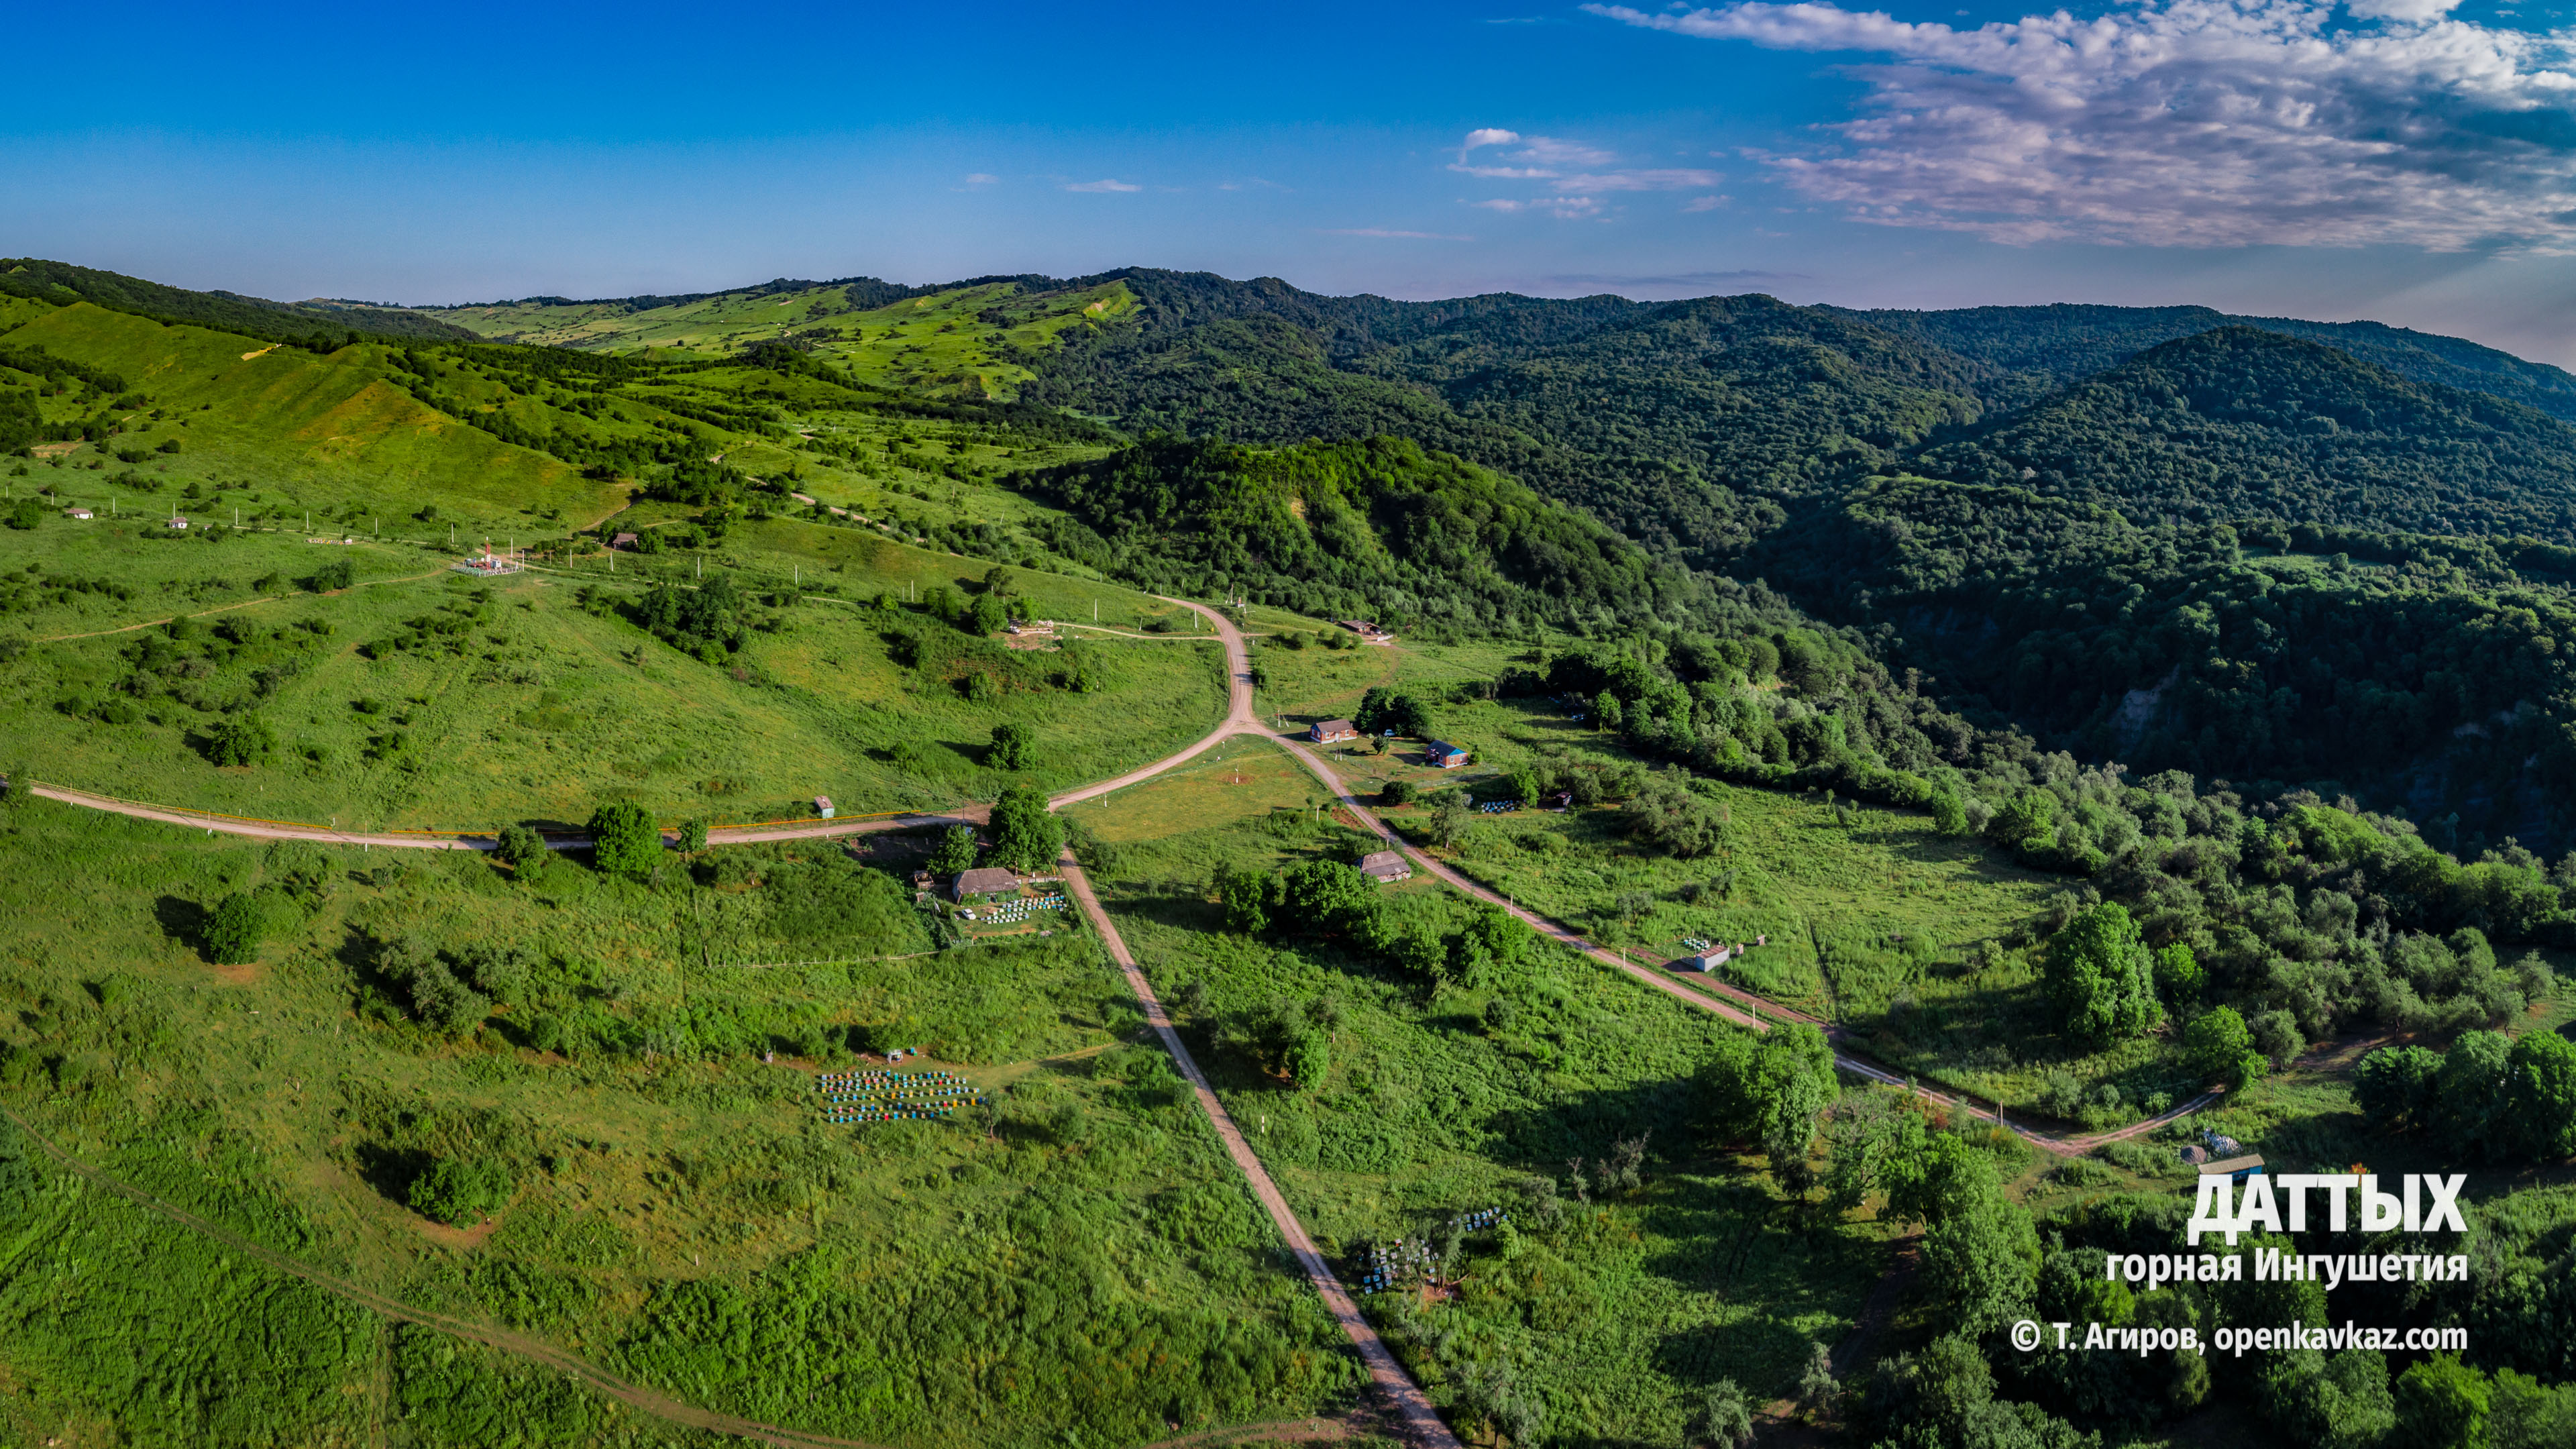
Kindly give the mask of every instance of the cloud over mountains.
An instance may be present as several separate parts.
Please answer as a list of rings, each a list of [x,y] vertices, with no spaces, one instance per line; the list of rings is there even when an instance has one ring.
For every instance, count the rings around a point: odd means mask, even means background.
[[[2152,0],[2088,19],[2059,12],[1965,30],[1814,3],[1749,3],[1662,13],[1594,3],[1592,13],[1642,28],[1777,49],[1885,57],[1847,70],[1869,86],[1864,116],[1823,128],[1830,138],[1812,148],[1752,155],[1793,188],[1870,223],[1966,231],[2012,244],[2064,239],[2170,246],[2405,244],[2445,252],[2500,244],[2560,252],[2576,240],[2576,31],[2528,32],[2447,19],[2453,0],[2354,0],[2345,10],[2304,0]]]

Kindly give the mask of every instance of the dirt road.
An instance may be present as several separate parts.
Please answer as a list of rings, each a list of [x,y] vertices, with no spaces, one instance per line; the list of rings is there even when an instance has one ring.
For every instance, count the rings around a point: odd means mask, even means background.
[[[1108,948],[1175,1064],[1185,1077],[1226,1148],[1327,1307],[1351,1339],[1377,1388],[1415,1441],[1429,1449],[1463,1449],[1456,1438],[1363,1315],[1320,1253],[1190,1054],[1133,955],[1098,900],[1083,871],[1068,855],[1060,865],[1069,890]]]

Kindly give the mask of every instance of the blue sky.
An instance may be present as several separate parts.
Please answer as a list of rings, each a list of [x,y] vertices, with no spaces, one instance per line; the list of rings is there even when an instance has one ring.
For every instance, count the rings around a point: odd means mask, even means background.
[[[2410,324],[2576,365],[2576,67],[2559,13],[2528,5],[2430,0],[2155,0],[2054,13],[2029,6],[1829,5],[773,6],[120,7],[107,37],[97,15],[50,7],[12,21],[23,66],[0,102],[0,252],[54,257],[204,288],[420,302],[711,289],[783,275],[932,281],[990,272],[1077,274],[1132,263],[1281,277],[1315,290],[1429,297],[1495,290],[1660,297],[1760,290],[1795,300],[1906,307],[2054,301],[2203,302],[2229,310]]]

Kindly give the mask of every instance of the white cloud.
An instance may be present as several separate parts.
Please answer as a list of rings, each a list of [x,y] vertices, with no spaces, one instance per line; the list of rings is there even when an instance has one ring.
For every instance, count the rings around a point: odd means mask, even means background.
[[[1557,189],[1567,191],[1649,191],[1701,189],[1717,185],[1724,179],[1719,172],[1695,169],[1642,169],[1578,175],[1560,178],[1557,182]]]
[[[1063,189],[1070,192],[1085,193],[1130,193],[1142,190],[1142,185],[1121,181],[1111,177],[1095,181],[1066,184]]]
[[[1681,208],[1684,213],[1702,213],[1712,211],[1731,200],[1731,197],[1723,195],[1702,195],[1692,199]]]
[[[971,186],[979,186],[995,184],[998,180],[996,176],[984,173],[972,173],[963,178],[965,184]]]
[[[2500,242],[2551,248],[2576,242],[2576,119],[2568,111],[2576,30],[2537,34],[2449,20],[2441,0],[2357,0],[2350,25],[2321,0],[2144,0],[2086,20],[2061,11],[1966,30],[1813,3],[1747,3],[1661,14],[1596,3],[1587,10],[1634,26],[1784,50],[1865,52],[1889,59],[1850,70],[1870,87],[1865,116],[1823,129],[1834,139],[1812,149],[1756,156],[1797,190],[1872,223],[1968,231],[2014,244],[2056,239],[2180,246],[2406,244],[2447,251]]]
[[[2436,20],[2446,15],[2457,6],[2460,0],[2347,0],[2347,8],[2355,18],[2419,22]]]
[[[1616,168],[1617,154],[1582,142],[1546,136],[1526,136],[1500,128],[1483,128],[1468,133],[1450,170],[1482,180],[1544,182],[1557,196],[1533,200],[1505,198],[1467,203],[1498,211],[1542,210],[1568,220],[1594,216],[1604,208],[1595,193],[1705,189],[1724,179],[1715,171],[1691,168]],[[1517,147],[1498,158],[1506,164],[1467,164],[1470,153],[1494,146]]]

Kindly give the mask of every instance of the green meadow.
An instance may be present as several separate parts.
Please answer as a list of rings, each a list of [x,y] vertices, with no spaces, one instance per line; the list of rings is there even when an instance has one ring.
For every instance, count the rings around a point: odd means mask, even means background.
[[[1816,1344],[1841,1341],[1887,1256],[1876,1227],[1802,1229],[1761,1170],[1698,1134],[1690,1077],[1727,1026],[1564,951],[1545,950],[1492,988],[1425,994],[1419,984],[1323,943],[1289,947],[1227,933],[1206,884],[1217,864],[1263,869],[1365,849],[1365,838],[1310,811],[1315,787],[1273,748],[1245,741],[1239,759],[1204,763],[1083,810],[1122,857],[1106,880],[1108,907],[1166,1003],[1180,1002],[1182,1032],[1310,1232],[1351,1279],[1369,1245],[1442,1232],[1449,1218],[1498,1206],[1514,1216],[1508,1227],[1462,1235],[1463,1282],[1454,1295],[1368,1294],[1363,1303],[1437,1398],[1452,1399],[1472,1379],[1499,1373],[1542,1408],[1550,1439],[1685,1445],[1700,1398],[1719,1377],[1736,1378],[1758,1402],[1788,1394]],[[1246,1055],[1239,1033],[1283,1004],[1330,1020],[1330,1072],[1322,1083],[1294,1088]],[[1627,1141],[1642,1139],[1641,1181],[1575,1195],[1557,1184],[1602,1172]],[[1443,895],[1426,876],[1391,888],[1404,897]]]
[[[7,812],[0,989],[14,1005],[0,1057],[12,1109],[69,1153],[184,1210],[373,1293],[542,1340],[699,1407],[895,1446],[1137,1443],[1191,1430],[1339,1409],[1358,1387],[1346,1346],[1271,1234],[1110,967],[1087,934],[930,953],[936,928],[894,881],[928,841],[735,849],[669,864],[646,883],[555,860],[524,880],[479,854],[364,853],[216,839],[36,801]],[[13,1135],[0,1148],[13,1232],[0,1246],[0,1302],[12,1343],[0,1424],[17,1441],[91,1431],[149,1443],[701,1443],[527,1362],[383,1319],[78,1181]],[[947,1119],[828,1124],[813,1076],[894,1044],[921,1047],[984,1100]],[[389,972],[407,950],[445,952],[495,991],[461,1031],[414,1018]],[[200,951],[207,908],[244,891],[262,905],[265,943],[249,965],[211,966]],[[452,1161],[490,1175],[492,1193],[459,1224],[425,1215],[418,1185]]]
[[[312,545],[293,535],[170,536],[160,529],[47,517],[36,530],[0,532],[0,598],[25,650],[0,698],[0,733],[40,779],[116,795],[238,814],[366,828],[493,829],[513,819],[579,823],[601,801],[636,800],[667,819],[762,820],[809,816],[815,794],[854,814],[985,801],[1016,782],[1054,789],[1125,770],[1176,749],[1211,726],[1226,708],[1221,657],[1214,643],[1090,630],[1053,649],[1015,650],[907,608],[874,609],[874,597],[980,588],[984,569],[858,532],[778,522],[716,558],[716,572],[766,603],[744,649],[713,665],[675,649],[630,620],[652,579],[694,589],[704,567],[694,556],[630,560],[612,577],[601,554],[579,568],[482,581],[451,572],[444,548]],[[1015,576],[1036,612],[1103,617],[1129,629],[1193,615],[1124,590],[1034,572]],[[993,730],[1006,722],[1027,727],[1036,747],[1016,772],[988,766]],[[253,727],[266,743],[255,761],[223,763],[207,742],[230,726]],[[320,595],[299,582],[334,562],[348,565],[356,586]],[[1091,666],[1088,691],[1066,682],[1077,657]]]

